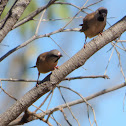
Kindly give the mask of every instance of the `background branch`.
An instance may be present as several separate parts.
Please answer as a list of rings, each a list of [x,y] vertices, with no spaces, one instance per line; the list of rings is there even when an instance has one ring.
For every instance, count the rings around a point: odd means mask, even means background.
[[[78,99],[80,100],[71,101],[73,102],[68,102],[66,106],[66,104],[64,104],[57,106],[54,108],[48,110],[43,113],[36,114],[40,117],[43,118],[44,116],[49,114],[55,111],[59,111],[61,107],[62,108],[67,108],[67,105],[72,106],[83,103],[85,101],[82,99]],[[97,97],[110,92],[117,90],[126,86],[126,85],[125,81],[124,83],[118,85],[111,88],[105,89],[89,96],[87,97],[84,98],[88,101],[89,100],[91,100]],[[19,125],[21,120],[23,117],[24,116],[20,116],[20,117],[10,123],[9,126],[14,125]],[[28,120],[29,122],[34,120],[37,118],[33,115],[29,115],[32,116],[28,118]]]
[[[80,79],[91,78],[95,79],[93,78],[100,78],[107,79],[111,79],[106,75],[92,75],[90,76],[84,76],[72,77],[68,77],[63,79],[63,81],[66,80],[70,81],[71,80]],[[8,79],[0,78],[0,81],[4,81],[17,82],[37,82],[37,81],[38,80],[34,80],[22,79],[16,79],[10,78]],[[38,81],[40,84],[41,82],[42,81]]]
[[[29,21],[33,20],[33,18],[44,10],[51,6],[56,0],[50,0],[47,5],[44,6],[37,9],[26,17],[19,21],[14,25],[12,29],[14,29],[20,26]]]

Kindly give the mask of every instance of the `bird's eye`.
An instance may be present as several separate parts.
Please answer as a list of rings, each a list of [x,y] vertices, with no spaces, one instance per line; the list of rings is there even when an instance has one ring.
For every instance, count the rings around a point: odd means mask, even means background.
[[[100,10],[99,12],[100,16],[102,14]]]
[[[56,55],[52,54],[51,57],[58,57],[58,55]]]

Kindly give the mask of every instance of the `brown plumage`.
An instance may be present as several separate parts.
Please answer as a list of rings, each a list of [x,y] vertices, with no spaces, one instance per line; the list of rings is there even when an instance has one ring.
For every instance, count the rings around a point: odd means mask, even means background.
[[[102,32],[103,32],[103,30],[106,24],[107,10],[106,8],[102,7],[99,8],[94,12],[87,15],[85,17],[83,20],[83,24],[80,24],[80,26],[82,26],[81,30],[79,31],[84,32],[85,36],[85,44],[86,42],[87,37],[91,38],[97,35]]]
[[[37,83],[38,85],[38,81],[40,74],[41,73],[46,73],[51,71],[54,70],[57,64],[59,59],[60,59],[61,56],[62,58],[62,54],[57,50],[52,50],[48,52],[45,52],[39,55],[36,62],[36,66],[30,67],[33,68],[37,67],[38,71],[38,76]]]

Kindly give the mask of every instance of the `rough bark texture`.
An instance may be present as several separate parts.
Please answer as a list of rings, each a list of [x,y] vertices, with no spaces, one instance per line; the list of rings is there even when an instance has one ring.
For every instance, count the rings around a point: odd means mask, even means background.
[[[48,75],[43,81],[39,87],[35,87],[28,92],[19,100],[14,103],[7,111],[0,115],[0,126],[5,126],[15,119],[24,111],[33,103],[46,93],[56,87],[55,86],[55,85],[60,83],[63,79],[64,78],[73,71],[84,64],[91,56],[107,44],[113,40],[114,40],[119,37],[122,33],[126,31],[126,16],[110,28],[104,32],[103,31],[102,36],[100,35],[87,44],[86,43],[86,48],[83,48],[70,59],[62,65],[57,69],[52,72],[52,74]]]
[[[0,17],[6,5],[9,0],[1,0],[0,3]]]
[[[30,2],[32,0],[16,0],[14,4],[6,16],[0,23],[0,43],[8,33],[10,30],[11,32],[11,30],[18,20],[23,13],[26,8]]]

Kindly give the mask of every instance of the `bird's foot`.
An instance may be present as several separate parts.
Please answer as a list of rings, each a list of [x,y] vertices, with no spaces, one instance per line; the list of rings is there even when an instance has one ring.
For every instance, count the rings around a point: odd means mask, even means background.
[[[38,87],[39,86],[38,81],[37,79],[36,87]]]
[[[85,48],[87,43],[88,42],[85,42],[83,48]]]
[[[59,66],[56,66],[55,65],[54,70],[59,68],[57,67]]]
[[[102,32],[98,33],[102,36]]]
[[[36,83],[36,87],[39,87],[39,85],[40,84]]]
[[[38,83],[37,85],[36,83],[36,87],[39,87]]]

